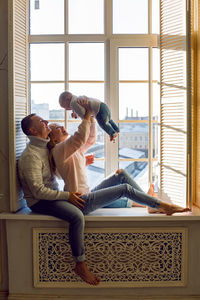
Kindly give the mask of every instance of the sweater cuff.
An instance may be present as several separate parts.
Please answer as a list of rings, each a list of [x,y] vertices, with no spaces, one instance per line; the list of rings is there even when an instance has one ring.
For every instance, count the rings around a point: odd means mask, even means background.
[[[59,200],[68,200],[69,198],[69,192],[64,191],[60,191],[60,195]]]

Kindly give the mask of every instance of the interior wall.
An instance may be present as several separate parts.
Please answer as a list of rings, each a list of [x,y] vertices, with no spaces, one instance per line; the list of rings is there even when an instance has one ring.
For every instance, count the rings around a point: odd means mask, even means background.
[[[8,0],[1,0],[0,3],[0,67],[0,134],[1,138],[0,145],[0,202],[0,212],[9,211],[9,159],[8,152],[9,148],[8,143]],[[0,298],[3,299],[8,289],[7,255],[6,236],[5,224],[1,220],[0,225]]]
[[[200,147],[200,85],[199,87],[200,81],[200,24],[199,20],[200,16],[200,4],[198,0],[195,0],[195,8],[196,16],[195,14],[196,20],[194,37],[195,39],[195,47],[196,47],[194,64],[195,68],[195,77],[194,90],[194,94],[196,98],[196,127],[197,133],[196,137],[197,137],[196,141],[197,141],[195,149],[197,157],[196,158],[196,163],[197,161],[196,168],[196,203],[200,208],[200,154],[198,150]]]
[[[0,211],[9,211],[9,172],[8,139],[8,4],[7,0],[0,0],[0,35],[1,39],[0,44],[0,134],[1,138],[0,149],[0,178],[3,178],[3,180],[0,180]]]

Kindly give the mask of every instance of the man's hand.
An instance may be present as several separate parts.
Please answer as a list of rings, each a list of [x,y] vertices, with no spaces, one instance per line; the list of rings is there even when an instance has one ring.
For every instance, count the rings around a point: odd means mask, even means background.
[[[90,165],[94,163],[94,154],[93,153],[85,156],[86,162],[86,166]]]
[[[90,108],[89,109],[88,98],[85,96],[80,96],[79,98],[78,96],[77,102],[78,104],[85,108],[85,110],[89,110]]]
[[[69,192],[69,196],[68,201],[72,204],[80,209],[84,208],[85,201],[78,196],[81,196],[81,193],[77,193],[77,192],[75,193]]]

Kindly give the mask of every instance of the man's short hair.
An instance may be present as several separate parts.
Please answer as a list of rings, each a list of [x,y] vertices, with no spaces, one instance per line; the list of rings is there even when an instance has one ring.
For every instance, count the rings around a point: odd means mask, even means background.
[[[37,114],[33,113],[29,115],[22,119],[21,124],[22,131],[23,131],[25,135],[29,135],[30,134],[29,130],[32,125],[32,120],[31,118]]]

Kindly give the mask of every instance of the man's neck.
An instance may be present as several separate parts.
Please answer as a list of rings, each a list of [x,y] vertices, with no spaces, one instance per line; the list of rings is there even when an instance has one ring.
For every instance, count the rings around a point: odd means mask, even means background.
[[[30,144],[37,147],[43,148],[47,148],[47,144],[50,140],[49,138],[45,138],[47,139],[42,138],[39,136],[35,136],[31,135],[33,136],[28,136],[29,140],[30,140]]]

